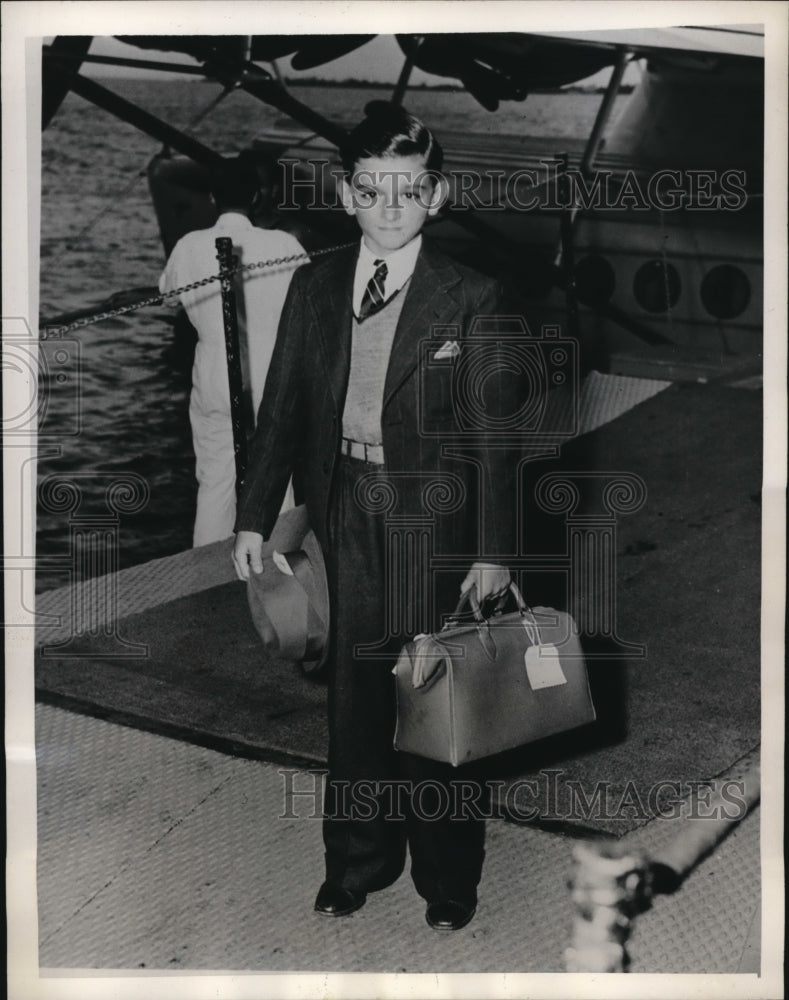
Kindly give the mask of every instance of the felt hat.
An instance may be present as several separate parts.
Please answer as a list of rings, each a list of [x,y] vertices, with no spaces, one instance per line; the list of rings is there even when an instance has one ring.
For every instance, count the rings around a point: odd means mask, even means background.
[[[329,597],[325,566],[320,545],[307,523],[304,508],[296,508],[280,516],[271,538],[264,549],[263,569],[261,573],[250,572],[247,593],[253,623],[267,651],[272,657],[301,663],[306,672],[318,671],[325,661],[328,648],[329,622]]]

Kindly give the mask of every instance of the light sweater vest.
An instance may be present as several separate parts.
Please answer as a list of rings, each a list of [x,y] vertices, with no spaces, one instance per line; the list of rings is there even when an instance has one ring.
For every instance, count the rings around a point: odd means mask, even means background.
[[[360,325],[354,316],[352,323],[351,360],[348,388],[343,416],[343,437],[356,441],[376,445],[382,444],[381,419],[385,379],[395,333],[406,295],[408,286],[408,281],[380,311],[370,316]]]

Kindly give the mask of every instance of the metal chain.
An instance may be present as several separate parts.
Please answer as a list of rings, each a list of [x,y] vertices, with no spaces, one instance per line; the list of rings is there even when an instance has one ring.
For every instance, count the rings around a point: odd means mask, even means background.
[[[153,305],[160,304],[167,299],[221,280],[224,275],[214,274],[167,292],[147,298],[138,302],[88,316],[62,327],[48,328],[48,335],[54,338],[62,337],[74,330],[123,315]],[[278,266],[302,260],[309,260],[353,246],[359,241],[352,242],[316,250],[311,253],[304,252],[238,266],[225,272],[229,276],[248,271]]]

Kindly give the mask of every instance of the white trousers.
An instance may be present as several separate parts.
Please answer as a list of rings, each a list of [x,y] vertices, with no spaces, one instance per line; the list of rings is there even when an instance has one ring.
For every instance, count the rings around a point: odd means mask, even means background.
[[[190,417],[196,465],[195,470],[198,486],[196,515],[193,534],[193,548],[227,538],[233,534],[236,513],[235,468],[234,446],[230,416],[219,411],[206,413],[194,405],[190,405]],[[286,511],[294,506],[292,486],[290,482],[281,510]]]

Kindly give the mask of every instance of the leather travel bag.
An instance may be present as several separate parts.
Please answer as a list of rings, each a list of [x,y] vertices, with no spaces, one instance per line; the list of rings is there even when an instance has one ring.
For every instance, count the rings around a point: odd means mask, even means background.
[[[510,588],[518,610],[504,614],[500,605],[488,619],[483,615],[472,587],[439,633],[417,637],[404,645],[394,669],[397,699],[396,749],[457,766],[587,724],[595,720],[586,667],[574,622],[570,614],[544,607],[527,608],[514,582]],[[460,615],[468,598],[472,615]]]

